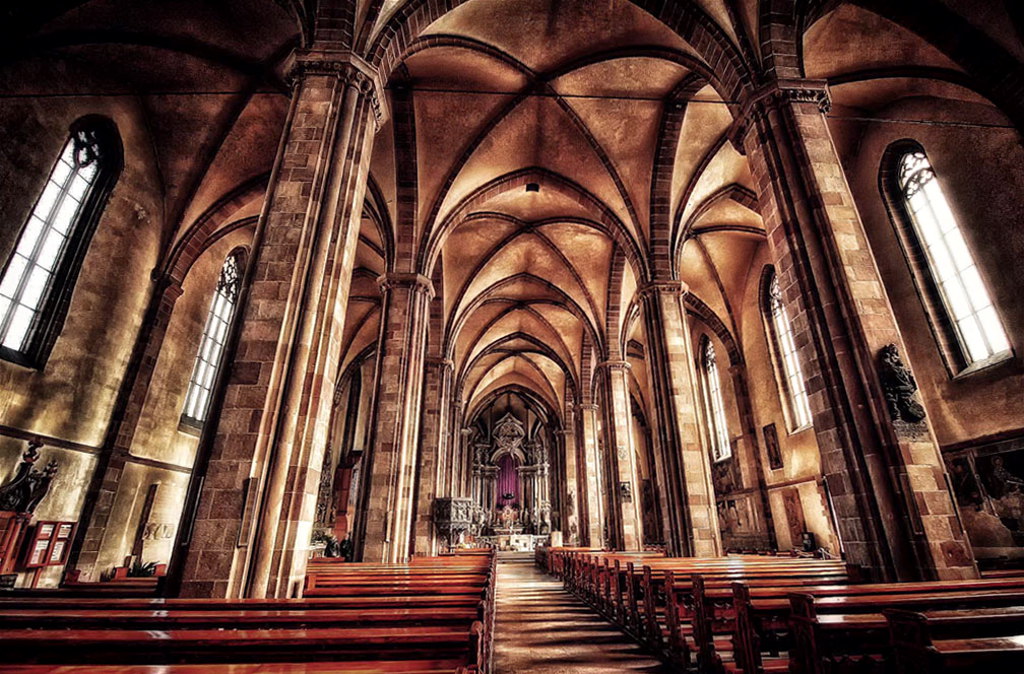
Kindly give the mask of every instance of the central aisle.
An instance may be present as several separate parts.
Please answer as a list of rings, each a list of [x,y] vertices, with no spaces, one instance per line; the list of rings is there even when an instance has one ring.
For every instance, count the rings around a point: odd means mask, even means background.
[[[671,671],[654,657],[643,652],[624,634],[562,588],[561,582],[544,574],[535,567],[532,553],[498,553],[496,619],[494,639],[494,670],[496,674],[511,674],[533,672],[666,672]]]

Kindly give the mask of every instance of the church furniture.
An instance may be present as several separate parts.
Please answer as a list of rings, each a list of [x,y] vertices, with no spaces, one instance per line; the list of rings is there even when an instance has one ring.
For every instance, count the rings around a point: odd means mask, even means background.
[[[1024,608],[1016,608],[963,611],[950,615],[938,612],[920,613],[896,610],[886,611],[884,616],[888,622],[895,671],[899,674],[932,674],[979,671],[989,667],[996,671],[1024,671]]]
[[[39,665],[124,665],[204,663],[328,663],[322,671],[378,671],[488,671],[493,627],[493,553],[477,553],[418,559],[403,565],[353,564],[326,561],[311,563],[306,585],[312,595],[302,599],[245,599],[235,600],[111,598],[0,598],[0,638],[4,642],[3,662]]]
[[[732,622],[735,663],[730,668],[742,672],[783,671],[802,664],[813,669],[809,663],[833,662],[861,653],[861,659],[870,655],[877,657],[889,649],[882,612],[891,609],[948,612],[944,618],[950,626],[955,613],[980,609],[1012,609],[1024,606],[1024,587],[1020,583],[983,581],[930,582],[839,586],[806,586],[793,593],[791,588],[751,588],[742,583],[735,584],[733,591],[734,618]],[[729,603],[720,596],[716,601],[725,606]],[[790,652],[789,659],[780,654],[786,651]]]

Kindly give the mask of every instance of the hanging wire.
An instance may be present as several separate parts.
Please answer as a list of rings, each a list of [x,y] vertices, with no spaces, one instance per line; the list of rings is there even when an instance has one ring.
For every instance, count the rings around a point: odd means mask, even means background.
[[[132,92],[73,92],[69,93],[49,92],[0,93],[0,99],[35,99],[137,97],[143,96],[160,97],[190,97],[250,95],[286,95],[279,90],[195,90],[191,91],[171,90],[153,90]],[[518,91],[415,86],[411,88],[416,93],[494,96],[576,99],[665,103],[665,97],[659,96],[568,93],[552,91]],[[900,124],[941,127],[1018,130],[1013,124],[964,120],[936,120],[840,114],[833,112],[826,115],[829,120],[869,123]],[[739,105],[738,101],[731,100],[695,98],[687,100],[685,105]]]

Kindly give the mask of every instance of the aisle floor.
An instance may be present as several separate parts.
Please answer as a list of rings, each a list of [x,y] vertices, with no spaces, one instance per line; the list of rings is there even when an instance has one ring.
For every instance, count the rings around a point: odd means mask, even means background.
[[[563,673],[578,672],[667,672],[672,671],[654,657],[644,652],[624,634],[591,609],[563,589],[561,582],[544,574],[534,566],[532,553],[500,553],[498,559],[494,667],[495,674],[511,674],[541,672]]]

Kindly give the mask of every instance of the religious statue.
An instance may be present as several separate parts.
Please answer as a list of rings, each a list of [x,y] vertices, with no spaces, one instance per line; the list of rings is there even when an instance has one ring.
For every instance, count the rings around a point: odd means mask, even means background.
[[[500,520],[504,528],[509,529],[513,526],[518,519],[518,514],[512,506],[506,504],[502,510],[500,516]]]
[[[26,512],[31,514],[46,495],[58,469],[57,461],[53,460],[49,461],[43,471],[36,470],[34,466],[39,457],[38,449],[43,445],[30,441],[28,448],[22,457],[22,462],[18,467],[14,477],[6,484],[0,487],[0,511]]]
[[[914,397],[918,387],[912,374],[902,361],[898,351],[898,347],[894,344],[889,344],[881,349],[879,356],[879,367],[881,383],[892,421],[903,420],[910,423],[917,423],[923,420],[926,415],[924,408]]]

